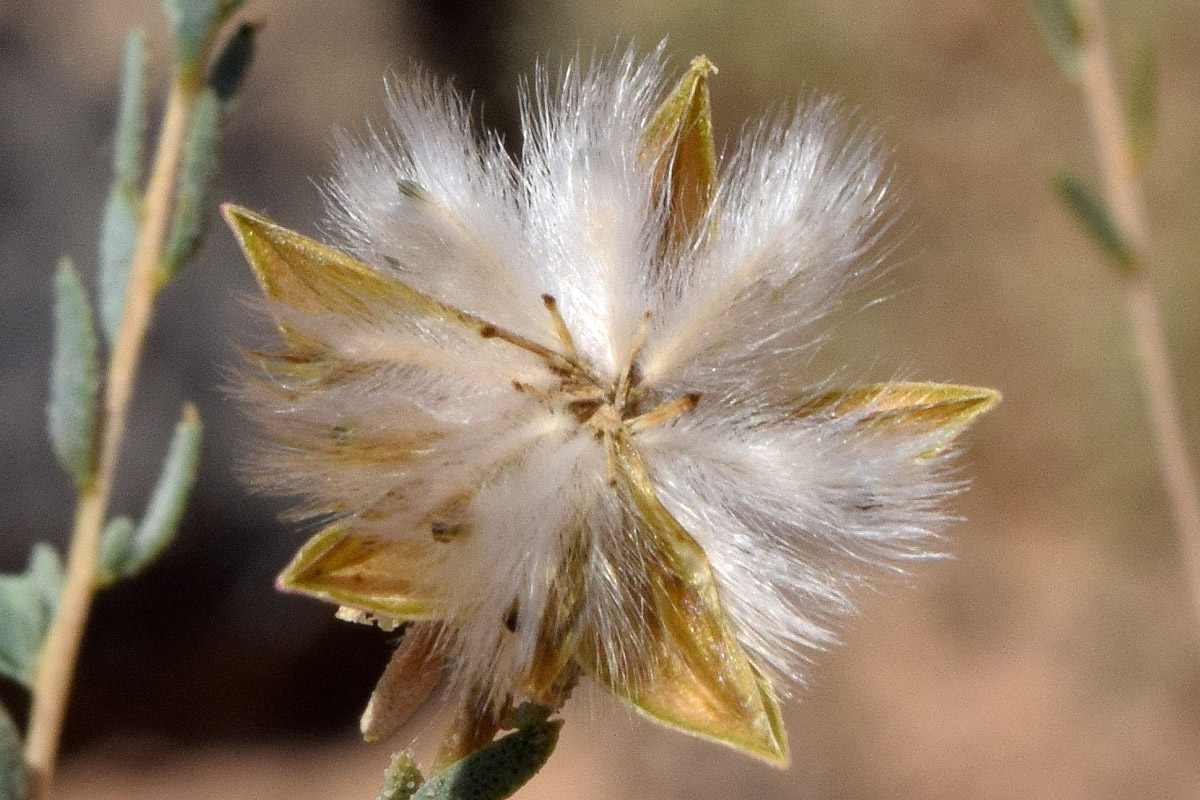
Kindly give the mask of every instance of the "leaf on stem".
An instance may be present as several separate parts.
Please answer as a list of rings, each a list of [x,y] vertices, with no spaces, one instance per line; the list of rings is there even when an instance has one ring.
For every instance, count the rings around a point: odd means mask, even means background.
[[[1151,42],[1145,40],[1135,51],[1128,65],[1126,75],[1126,117],[1132,151],[1136,163],[1141,167],[1148,160],[1154,144],[1157,126],[1157,62],[1155,50]]]
[[[136,527],[133,521],[127,516],[120,516],[110,520],[102,532],[97,566],[96,581],[98,588],[107,587],[125,574],[125,568],[130,558]]]
[[[162,0],[162,7],[172,32],[175,64],[186,71],[198,68],[218,27],[242,4],[242,0]]]
[[[424,785],[424,779],[416,762],[414,755],[410,749],[394,754],[385,774],[384,783],[378,796],[378,800],[408,800]]]
[[[138,235],[140,216],[140,199],[137,193],[118,182],[114,182],[110,189],[104,208],[99,245],[98,293],[100,322],[104,335],[110,345],[115,341],[123,316],[129,276],[129,271]]]
[[[411,798],[415,800],[502,800],[511,796],[534,776],[547,761],[556,746],[562,720],[545,720],[521,728],[472,753],[431,777]]]
[[[96,581],[103,587],[118,579],[138,574],[161,554],[173,539],[196,476],[200,450],[202,427],[196,408],[190,403],[185,406],[175,430],[159,477],[140,524],[135,528],[129,518],[119,517],[107,524],[102,536],[100,562]]]
[[[63,583],[62,567],[56,551],[48,545],[39,543],[34,546],[26,572],[15,575],[0,575],[0,643],[0,674],[12,679],[31,688],[39,656],[46,633],[56,612]]]
[[[115,339],[123,313],[130,265],[138,234],[141,202],[140,187],[144,168],[146,119],[145,81],[146,69],[144,31],[134,30],[126,39],[121,77],[121,85],[112,163],[113,181],[105,204],[98,249],[99,257],[98,301],[101,327],[110,345]]]
[[[128,34],[125,42],[122,65],[117,121],[112,165],[115,181],[134,190],[140,184],[144,167],[145,150],[146,114],[145,82],[146,76],[146,36],[144,30],[136,29]]]
[[[198,251],[209,222],[209,212],[212,206],[211,196],[216,173],[217,150],[221,121],[221,108],[216,92],[210,87],[205,87],[198,96],[192,113],[177,185],[172,222],[158,279],[160,287],[170,282]]]
[[[216,177],[221,128],[251,63],[258,24],[244,23],[230,36],[209,72],[206,84],[197,97],[192,110],[174,201],[172,222],[158,279],[159,287],[169,283],[199,251],[215,208],[212,196]]]
[[[253,57],[255,46],[255,40],[259,25],[254,23],[242,23],[228,38],[208,73],[207,84],[215,93],[224,113],[229,105],[237,95]]]
[[[17,728],[6,710],[0,705],[0,800],[24,800],[26,796],[27,778],[22,746]]]
[[[1052,56],[1065,76],[1074,81],[1078,81],[1082,75],[1082,20],[1078,9],[1073,0],[1029,0],[1031,12]]]
[[[1065,206],[1076,218],[1087,233],[1122,274],[1130,274],[1135,266],[1135,253],[1113,217],[1104,199],[1081,179],[1075,175],[1063,173],[1053,178],[1053,186]]]
[[[92,316],[86,291],[70,259],[65,257],[59,263],[55,279],[55,318],[47,424],[51,442],[58,459],[80,486],[90,479],[94,468],[96,432],[96,400],[98,389],[97,345]]]

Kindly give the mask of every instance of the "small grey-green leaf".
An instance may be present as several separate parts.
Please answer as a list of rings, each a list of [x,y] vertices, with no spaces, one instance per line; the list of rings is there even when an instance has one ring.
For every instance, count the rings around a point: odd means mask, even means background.
[[[1060,174],[1053,179],[1054,187],[1064,204],[1073,214],[1087,233],[1121,273],[1129,273],[1134,267],[1134,252],[1112,216],[1106,203],[1098,193],[1077,177],[1069,174]]]
[[[198,251],[209,222],[210,211],[214,210],[210,199],[216,174],[217,148],[221,123],[220,104],[215,91],[210,87],[205,87],[200,93],[194,106],[177,186],[172,223],[158,285],[164,285],[174,278]]]
[[[62,567],[57,554],[50,546],[40,543],[34,546],[28,567],[23,574],[0,576],[0,673],[26,686],[31,686],[41,648],[47,631],[56,611],[63,581]]]
[[[1139,165],[1143,165],[1148,159],[1153,148],[1157,124],[1157,61],[1153,45],[1147,40],[1137,48],[1129,63],[1126,80],[1126,116],[1134,158]]]
[[[196,477],[202,434],[202,426],[196,408],[190,403],[185,406],[180,420],[177,424],[157,482],[149,501],[144,516],[128,541],[123,560],[107,565],[116,577],[129,577],[139,573],[155,560],[172,541]],[[118,529],[113,536],[119,536],[125,532]]]
[[[27,785],[26,765],[24,760],[22,746],[18,731],[7,710],[0,706],[0,800],[25,800]]]
[[[518,729],[467,756],[429,779],[411,800],[502,800],[512,795],[534,776],[549,758],[555,747],[562,724],[562,720],[550,720]]]
[[[96,397],[98,389],[97,347],[93,321],[86,291],[70,259],[64,257],[59,263],[55,278],[55,316],[49,399],[47,410],[48,431],[54,451],[62,464],[80,485],[89,480],[93,471],[96,421]]]
[[[244,4],[244,0],[220,0],[218,11],[218,22],[224,22]]]
[[[36,543],[32,551],[27,572],[30,579],[39,592],[44,607],[50,610],[50,618],[56,610],[64,576],[62,563],[56,550],[48,544]]]
[[[129,276],[129,271],[139,231],[139,199],[137,194],[116,180],[111,187],[104,209],[98,252],[99,274],[98,279],[99,313],[102,330],[110,345],[115,341],[123,315]]]
[[[504,727],[513,728],[520,728],[542,723],[548,719],[553,712],[549,707],[533,701],[524,701],[511,711],[504,723]]]
[[[1051,54],[1064,74],[1072,80],[1078,80],[1081,75],[1081,52],[1082,22],[1078,9],[1073,0],[1029,0],[1031,12]]]
[[[231,4],[213,0],[162,0],[162,7],[172,33],[175,63],[186,70],[198,68],[206,52],[212,37],[223,18],[234,9],[226,8]]]
[[[409,800],[424,785],[424,779],[416,763],[415,758],[411,750],[406,750],[393,755],[391,762],[385,772],[384,783],[378,796],[378,800]]]
[[[146,75],[146,37],[143,30],[135,29],[128,34],[125,42],[121,74],[120,92],[114,142],[113,171],[115,181],[130,191],[136,193],[139,187],[144,166],[144,158],[146,123],[145,79]]]
[[[253,23],[242,23],[229,37],[211,68],[207,80],[208,86],[212,88],[223,108],[227,108],[238,92],[253,58],[258,25]]]
[[[109,521],[102,533],[96,579],[97,586],[102,588],[110,585],[124,574],[132,552],[135,526],[132,520],[124,516],[120,516]]]

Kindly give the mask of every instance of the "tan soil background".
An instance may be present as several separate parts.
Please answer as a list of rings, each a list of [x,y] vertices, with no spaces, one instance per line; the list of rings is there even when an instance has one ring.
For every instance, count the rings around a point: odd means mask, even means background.
[[[703,51],[721,68],[712,91],[719,137],[733,137],[746,119],[816,91],[839,94],[880,132],[895,153],[896,186],[906,203],[905,231],[893,269],[854,305],[883,293],[890,301],[841,320],[825,359],[854,379],[921,378],[998,386],[1006,400],[970,433],[962,469],[974,489],[955,503],[965,519],[946,545],[955,558],[918,567],[911,580],[864,598],[864,614],[847,628],[844,647],[818,658],[811,686],[786,707],[795,764],[781,772],[630,718],[594,692],[571,705],[559,754],[522,796],[529,798],[1184,798],[1200,796],[1200,623],[1191,617],[1153,459],[1120,292],[1092,248],[1046,191],[1046,175],[1063,165],[1093,170],[1079,100],[1058,77],[1021,3],[998,0],[744,0],[662,0],[451,2],[249,0],[243,15],[266,20],[257,62],[228,134],[220,195],[315,232],[320,202],[311,180],[327,174],[332,130],[381,116],[381,77],[419,63],[477,93],[487,119],[515,141],[515,84],[538,57],[610,49],[618,36],[647,48],[667,34],[676,67]],[[182,398],[198,399],[209,430],[200,486],[175,550],[145,577],[102,598],[88,638],[61,777],[61,798],[243,798],[324,800],[374,797],[388,751],[355,742],[353,722],[387,651],[376,631],[329,622],[326,608],[273,594],[269,581],[301,536],[272,520],[277,510],[241,490],[232,469],[247,429],[218,387],[239,343],[263,330],[240,301],[253,287],[226,231],[214,225],[211,243],[186,276],[165,295],[148,353],[118,508],[137,512]],[[52,264],[65,251],[89,271],[104,193],[121,37],[133,23],[149,28],[161,74],[165,35],[153,1],[0,2],[0,431],[0,557],[16,570],[36,537],[62,543],[72,497],[42,438]],[[1150,36],[1160,52],[1161,116],[1157,147],[1148,174],[1155,273],[1192,442],[1200,441],[1200,269],[1200,59],[1200,6],[1189,0],[1108,3],[1122,48]],[[409,735],[436,738],[435,723],[422,722]],[[21,714],[20,694],[4,693]]]

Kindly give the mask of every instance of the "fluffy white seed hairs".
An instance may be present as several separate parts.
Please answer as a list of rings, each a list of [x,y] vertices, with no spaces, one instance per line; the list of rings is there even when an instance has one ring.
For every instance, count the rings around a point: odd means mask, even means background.
[[[723,162],[715,157],[708,103],[709,62],[699,57],[674,89],[666,91],[661,49],[644,61],[627,54],[586,68],[575,63],[555,85],[543,74],[524,95],[522,156],[514,161],[494,136],[480,135],[464,102],[447,89],[419,80],[392,88],[390,126],[361,145],[346,145],[329,194],[340,251],[296,234],[242,208],[225,209],[263,288],[284,342],[279,352],[253,354],[243,392],[268,436],[254,467],[258,485],[303,498],[302,513],[328,520],[281,577],[281,586],[337,602],[349,616],[409,625],[389,685],[443,665],[463,697],[463,716],[489,740],[504,705],[521,696],[557,709],[580,673],[657,720],[780,764],[788,759],[776,692],[803,679],[806,654],[832,641],[835,620],[854,610],[853,591],[871,575],[923,556],[946,520],[939,506],[955,487],[946,470],[951,440],[998,397],[988,389],[894,382],[834,391],[797,385],[818,339],[814,326],[860,273],[872,267],[887,205],[883,165],[872,138],[844,130],[833,102],[809,102],[784,123],[753,128]],[[363,729],[378,732],[383,705],[372,704]],[[381,683],[379,704],[396,697]]]

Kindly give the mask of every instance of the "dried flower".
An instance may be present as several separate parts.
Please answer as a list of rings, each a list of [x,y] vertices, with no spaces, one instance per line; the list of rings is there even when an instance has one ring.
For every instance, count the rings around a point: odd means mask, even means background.
[[[947,444],[997,397],[989,389],[894,382],[838,391],[798,383],[819,341],[813,327],[854,280],[874,265],[887,204],[882,162],[872,138],[843,131],[832,102],[811,102],[784,124],[752,130],[723,164],[715,157],[708,104],[709,63],[701,57],[662,103],[662,57],[639,61],[630,55],[589,69],[571,67],[557,93],[543,74],[526,100],[524,154],[514,162],[495,137],[479,137],[462,100],[421,81],[395,88],[389,130],[362,146],[347,145],[329,195],[345,255],[235,206],[225,210],[279,322],[284,348],[250,356],[255,369],[243,387],[269,437],[255,465],[259,485],[304,497],[303,515],[333,517],[281,575],[281,587],[332,600],[353,616],[412,626],[363,723],[376,736],[428,693],[433,681],[412,681],[422,668],[444,663],[464,698],[458,753],[491,739],[501,709],[516,695],[556,708],[579,671],[655,720],[781,764],[788,760],[776,689],[801,680],[807,653],[832,641],[832,622],[853,609],[852,591],[872,574],[927,555],[930,539],[947,521],[938,506],[955,485],[946,475]]]

